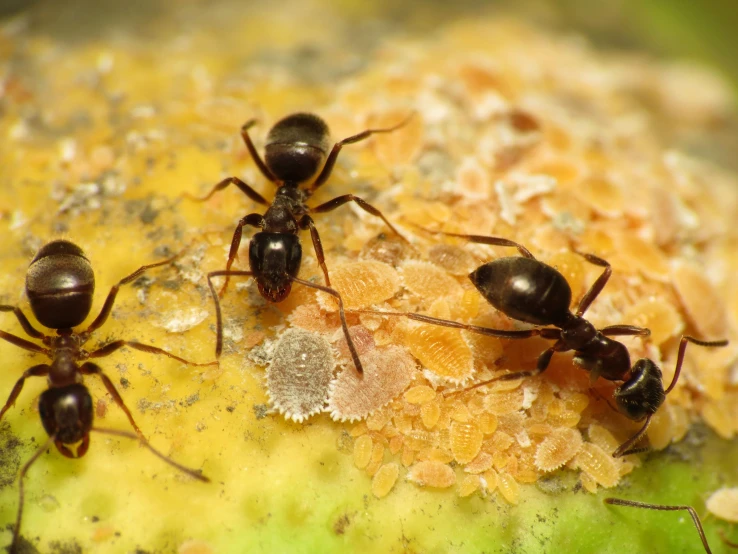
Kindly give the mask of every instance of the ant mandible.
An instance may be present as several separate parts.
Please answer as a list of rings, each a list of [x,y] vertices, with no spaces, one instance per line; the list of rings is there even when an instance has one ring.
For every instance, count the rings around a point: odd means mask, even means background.
[[[14,386],[7,401],[0,411],[0,420],[17,399],[23,388],[25,380],[30,377],[47,377],[49,388],[40,395],[39,412],[43,426],[49,438],[21,468],[19,480],[19,505],[10,552],[14,552],[19,539],[24,499],[23,480],[30,467],[53,443],[61,454],[68,458],[83,457],[88,450],[91,431],[128,438],[137,439],[155,455],[177,469],[201,481],[210,482],[201,472],[181,465],[153,448],[147,441],[111,380],[98,365],[88,360],[107,356],[123,347],[166,356],[188,365],[199,366],[213,365],[218,362],[202,363],[191,362],[159,348],[133,341],[116,340],[90,352],[82,348],[93,333],[103,325],[110,315],[120,287],[133,281],[147,270],[171,263],[177,256],[155,263],[142,266],[112,287],[99,314],[85,331],[74,331],[73,327],[80,325],[88,316],[92,305],[95,283],[92,266],[80,247],[66,240],[55,240],[42,247],[31,262],[27,272],[25,289],[34,315],[41,325],[56,331],[56,335],[47,335],[34,328],[20,308],[12,305],[0,305],[0,311],[13,312],[26,334],[32,338],[41,340],[42,346],[5,331],[0,331],[0,338],[25,350],[46,355],[52,362],[35,365],[26,370]],[[117,405],[123,410],[136,433],[93,426],[93,405],[91,396],[83,381],[83,375],[97,375]],[[77,445],[76,456],[70,447]]]
[[[645,328],[627,325],[615,325],[598,329],[582,316],[604,288],[612,273],[611,265],[602,258],[586,253],[579,253],[589,262],[605,269],[582,298],[574,314],[570,309],[572,290],[565,277],[554,268],[536,259],[526,247],[506,238],[428,231],[433,233],[465,239],[471,242],[496,246],[515,247],[522,256],[500,258],[484,264],[469,275],[470,280],[490,304],[509,317],[524,322],[548,327],[519,330],[499,330],[456,322],[408,312],[373,312],[385,315],[400,315],[421,322],[465,330],[489,336],[508,339],[522,339],[539,336],[556,342],[539,356],[535,370],[515,372],[478,383],[469,388],[477,388],[496,381],[511,380],[538,375],[546,370],[555,352],[574,351],[573,361],[580,367],[590,372],[593,382],[599,376],[611,381],[624,381],[613,393],[618,412],[635,421],[645,420],[644,425],[635,434],[616,449],[612,456],[617,457],[641,451],[631,449],[645,433],[651,420],[677,382],[688,342],[709,347],[726,346],[728,341],[702,341],[689,336],[683,336],[680,343],[674,377],[668,388],[664,390],[661,369],[650,359],[640,359],[631,367],[629,352],[623,343],[609,338],[613,336],[648,336],[651,332]]]
[[[223,296],[231,276],[251,276],[255,278],[260,294],[270,302],[279,303],[288,296],[293,282],[326,292],[337,299],[342,327],[356,370],[361,374],[363,369],[348,330],[340,294],[332,288],[319,234],[310,214],[329,212],[349,202],[354,202],[365,211],[381,219],[397,235],[406,240],[379,210],[361,198],[352,194],[341,195],[315,207],[309,207],[306,203],[316,190],[329,179],[342,146],[361,141],[375,134],[392,132],[405,125],[414,114],[392,127],[366,130],[335,143],[329,153],[329,130],[327,124],[318,116],[308,113],[294,113],[277,122],[267,134],[264,161],[259,155],[247,131],[257,122],[253,119],[242,126],[241,135],[252,158],[265,178],[278,186],[273,202],[269,202],[249,185],[237,177],[228,177],[219,182],[202,198],[189,197],[196,201],[206,201],[219,191],[233,184],[252,200],[267,207],[265,214],[253,213],[245,216],[239,221],[233,234],[226,269],[207,274],[210,287],[214,292],[211,278],[221,276],[227,277],[218,295]],[[309,230],[317,259],[325,278],[325,287],[297,278],[302,258],[302,249],[298,234],[300,230]],[[237,256],[244,226],[251,226],[262,230],[251,238],[249,245],[249,271],[232,271],[231,267]],[[215,297],[217,324],[216,358],[222,353],[222,326],[219,302]]]

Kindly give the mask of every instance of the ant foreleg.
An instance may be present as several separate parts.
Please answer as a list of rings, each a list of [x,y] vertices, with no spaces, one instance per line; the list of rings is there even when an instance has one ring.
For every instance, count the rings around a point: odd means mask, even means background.
[[[114,402],[119,406],[126,415],[131,425],[139,436],[143,438],[143,434],[142,432],[136,423],[131,413],[114,385],[108,376],[104,373],[100,367],[95,364],[90,362],[85,362],[80,368],[80,373],[84,375],[97,375],[102,381],[109,394],[113,397]]]
[[[238,256],[238,252],[242,237],[243,227],[248,225],[253,227],[260,228],[264,228],[264,219],[263,214],[253,213],[246,216],[239,221],[233,235],[232,239],[225,271],[229,271],[233,263]],[[229,282],[230,273],[222,273],[226,278],[224,283],[219,293],[219,297],[223,296]]]
[[[30,377],[39,376],[47,376],[52,368],[47,364],[39,364],[26,370],[16,383],[11,392],[8,399],[3,407],[0,411],[0,421],[10,407],[14,404],[23,388],[25,380]]]
[[[349,332],[348,325],[346,321],[344,308],[342,298],[339,292],[332,288],[307,281],[294,277],[290,277],[291,280],[302,285],[322,291],[335,297],[338,301],[339,315],[342,327],[353,362],[358,374],[363,375],[363,368],[359,356]]]

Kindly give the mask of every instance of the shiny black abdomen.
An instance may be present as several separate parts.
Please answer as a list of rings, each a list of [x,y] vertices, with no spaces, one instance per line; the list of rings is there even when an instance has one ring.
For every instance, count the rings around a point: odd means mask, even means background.
[[[95,285],[94,275],[91,265],[81,249],[70,241],[58,240],[47,244],[40,249],[28,268],[26,279],[26,289],[33,313],[41,324],[52,329],[63,329],[75,327],[83,322],[90,312]]]
[[[306,181],[315,175],[325,161],[327,152],[330,146],[328,141],[329,133],[328,127],[322,119],[312,114],[304,113],[297,113],[288,116],[276,123],[269,132],[266,142],[265,151],[265,164],[280,181],[298,183]]]
[[[472,282],[491,305],[511,318],[537,325],[561,325],[569,314],[572,294],[571,289],[563,275],[553,268],[537,260],[523,257],[504,257],[482,265],[469,275]]]

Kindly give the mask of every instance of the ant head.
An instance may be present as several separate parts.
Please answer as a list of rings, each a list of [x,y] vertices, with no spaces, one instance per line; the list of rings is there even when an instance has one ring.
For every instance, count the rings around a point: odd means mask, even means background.
[[[260,232],[254,235],[250,241],[249,250],[249,261],[251,270],[255,277],[260,294],[269,301],[277,303],[285,299],[289,294],[292,282],[291,277],[296,277],[300,269],[302,251],[298,236],[292,234]]]
[[[663,403],[666,397],[663,386],[661,369],[651,360],[643,358],[637,361],[632,368],[630,378],[614,391],[613,395],[619,411],[632,420],[640,420],[655,413]]]
[[[272,127],[267,136],[265,151],[265,164],[279,181],[300,183],[308,180],[315,175],[325,161],[330,146],[329,139],[329,129],[325,122],[317,116],[309,113],[297,113],[288,116],[279,121]]]
[[[46,327],[53,329],[68,329],[80,324],[85,320],[91,309],[94,290],[94,274],[90,263],[80,248],[69,241],[57,240],[43,246],[32,261],[28,269],[26,279],[26,293],[29,299],[33,313],[39,322]]]
[[[79,382],[65,387],[51,388],[41,394],[39,402],[39,410],[43,426],[50,436],[55,436],[57,446],[62,454],[69,457],[73,457],[68,449],[62,447],[59,445],[71,445],[86,440],[92,427],[93,417],[93,404],[92,399],[86,387]],[[78,453],[79,457],[85,452]]]

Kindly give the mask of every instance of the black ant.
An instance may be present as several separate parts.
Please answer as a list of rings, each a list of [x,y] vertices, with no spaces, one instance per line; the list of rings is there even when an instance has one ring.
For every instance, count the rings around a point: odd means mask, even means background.
[[[536,325],[549,325],[554,326],[521,330],[500,330],[455,322],[414,313],[398,312],[373,312],[385,315],[401,315],[417,321],[465,330],[489,336],[508,339],[522,339],[536,336],[557,341],[539,356],[535,370],[515,372],[478,383],[469,388],[477,388],[495,381],[516,379],[538,375],[546,370],[555,352],[574,351],[574,363],[590,372],[593,381],[600,376],[607,380],[624,382],[612,392],[618,411],[630,419],[638,421],[645,419],[643,426],[613,453],[614,458],[642,451],[630,449],[644,435],[652,418],[676,384],[684,358],[687,342],[710,347],[726,346],[728,341],[703,341],[684,335],[680,343],[674,377],[668,388],[664,390],[661,369],[650,359],[640,359],[631,367],[629,352],[623,344],[610,338],[614,336],[649,336],[650,330],[628,325],[617,325],[596,329],[583,315],[605,286],[612,273],[611,266],[607,261],[591,254],[579,253],[589,262],[605,269],[582,298],[574,314],[570,310],[572,291],[565,277],[554,268],[536,259],[524,246],[506,238],[429,231],[433,233],[462,238],[475,243],[516,248],[523,257],[504,257],[485,263],[469,275],[471,281],[490,304],[510,318]]]
[[[343,146],[361,141],[374,134],[391,132],[405,125],[413,114],[393,127],[367,130],[335,143],[329,153],[329,128],[319,116],[308,113],[294,113],[277,122],[267,134],[264,161],[259,155],[247,132],[257,121],[252,119],[242,126],[241,135],[252,158],[263,175],[278,187],[273,202],[269,202],[249,185],[236,177],[228,177],[216,184],[206,196],[192,200],[206,201],[219,191],[233,184],[252,200],[267,207],[265,214],[253,213],[245,216],[238,223],[233,236],[225,270],[208,273],[210,288],[214,291],[210,278],[218,276],[227,277],[218,296],[225,292],[230,276],[250,276],[255,277],[260,294],[270,302],[279,303],[288,296],[293,282],[317,289],[332,295],[337,299],[342,327],[357,371],[363,373],[362,366],[348,330],[340,294],[330,286],[330,280],[318,231],[310,214],[329,212],[349,202],[354,202],[365,211],[382,219],[390,229],[405,240],[380,211],[361,198],[351,194],[339,196],[316,207],[309,207],[306,203],[316,190],[328,180]],[[302,249],[298,234],[299,230],[309,230],[318,262],[325,276],[325,287],[297,278],[302,258]],[[250,226],[262,229],[251,238],[249,245],[249,271],[231,271],[231,267],[237,256],[244,226]],[[222,329],[219,303],[215,297],[218,326],[217,333],[216,358],[222,353]]]
[[[186,360],[157,347],[126,340],[116,340],[90,352],[82,348],[93,333],[103,325],[110,315],[120,287],[133,281],[147,270],[171,263],[177,256],[155,263],[142,266],[112,287],[99,314],[85,331],[74,331],[73,327],[81,324],[87,317],[91,309],[95,284],[93,269],[85,254],[77,245],[65,240],[55,240],[40,249],[28,268],[25,289],[34,315],[41,325],[56,331],[56,335],[47,335],[34,328],[20,308],[12,305],[0,305],[0,311],[13,312],[27,335],[42,342],[42,346],[1,330],[0,338],[28,351],[46,355],[52,363],[37,364],[27,369],[16,383],[0,413],[0,420],[21,394],[25,380],[30,377],[47,377],[49,388],[40,395],[39,412],[43,426],[50,437],[21,468],[19,480],[19,505],[10,552],[14,552],[19,539],[24,499],[23,479],[31,466],[53,443],[61,454],[68,458],[83,457],[88,450],[91,431],[138,440],[154,454],[175,468],[201,481],[210,482],[201,472],[181,465],[153,448],[147,441],[111,380],[98,365],[88,360],[107,356],[125,346],[141,351],[163,355],[188,365],[199,366],[213,365],[218,362],[197,363]],[[93,426],[93,404],[91,396],[83,381],[84,375],[97,375],[117,405],[123,410],[136,433]],[[77,445],[76,456],[70,447]]]

